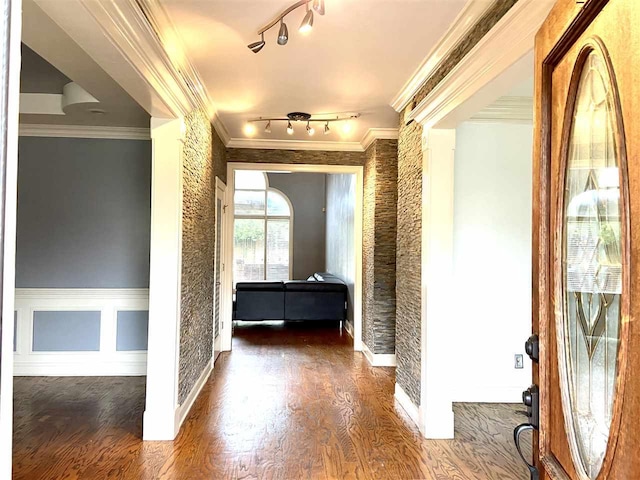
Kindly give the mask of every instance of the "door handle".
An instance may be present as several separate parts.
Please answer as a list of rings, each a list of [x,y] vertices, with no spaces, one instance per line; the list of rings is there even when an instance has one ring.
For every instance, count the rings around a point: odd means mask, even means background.
[[[522,400],[524,404],[527,408],[527,414],[529,422],[535,429],[539,429],[539,390],[537,385],[531,385],[528,389],[523,392],[522,396]]]
[[[525,351],[532,361],[539,362],[539,338],[537,334],[534,334],[529,337],[525,343]]]
[[[532,432],[535,428],[533,425],[528,423],[523,424],[519,425],[514,429],[514,442],[519,455],[524,463],[525,463],[530,473],[530,480],[539,480],[539,474],[538,469],[534,465],[530,464],[523,454],[521,449],[520,440],[520,436],[522,432],[531,430]]]

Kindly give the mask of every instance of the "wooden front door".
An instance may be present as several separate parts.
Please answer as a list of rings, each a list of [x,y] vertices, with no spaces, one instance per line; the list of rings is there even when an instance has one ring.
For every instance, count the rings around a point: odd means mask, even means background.
[[[559,0],[536,37],[536,138],[534,156],[534,239],[533,328],[540,341],[539,362],[534,363],[534,380],[540,391],[540,424],[533,440],[541,479],[625,480],[640,479],[640,214],[640,0]]]

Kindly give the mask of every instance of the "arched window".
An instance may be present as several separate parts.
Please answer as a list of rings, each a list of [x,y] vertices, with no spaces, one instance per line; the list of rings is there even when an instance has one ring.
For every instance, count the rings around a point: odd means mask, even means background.
[[[291,254],[292,210],[289,200],[282,192],[269,187],[267,175],[263,172],[255,171],[235,171],[234,219],[234,282],[264,280],[288,280],[290,276]]]

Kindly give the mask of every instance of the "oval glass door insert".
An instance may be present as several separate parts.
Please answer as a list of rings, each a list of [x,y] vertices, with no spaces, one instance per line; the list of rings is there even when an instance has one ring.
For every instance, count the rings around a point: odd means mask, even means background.
[[[562,383],[564,412],[574,461],[582,477],[595,479],[601,470],[609,438],[613,412],[620,334],[623,257],[621,236],[620,163],[616,146],[616,108],[612,93],[613,86],[604,59],[593,49],[586,57],[579,80],[568,142],[568,155],[565,175],[562,249],[562,296],[563,318],[559,325],[559,348],[561,368],[565,373]]]

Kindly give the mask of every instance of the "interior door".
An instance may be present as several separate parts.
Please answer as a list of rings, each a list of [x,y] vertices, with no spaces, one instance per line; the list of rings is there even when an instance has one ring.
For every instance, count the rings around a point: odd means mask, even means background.
[[[216,179],[215,218],[215,247],[214,270],[215,283],[214,292],[214,360],[216,360],[221,351],[222,339],[221,334],[223,326],[224,298],[222,284],[225,268],[223,255],[225,251],[223,247],[225,236],[224,232],[225,224],[224,217],[226,208],[225,199],[226,185],[217,178]]]
[[[536,38],[536,137],[534,157],[534,237],[533,330],[539,337],[539,362],[534,363],[534,381],[539,387],[539,429],[533,438],[540,478],[591,479],[640,479],[640,329],[638,324],[640,279],[637,245],[640,233],[639,92],[640,4],[637,0],[559,0]]]

